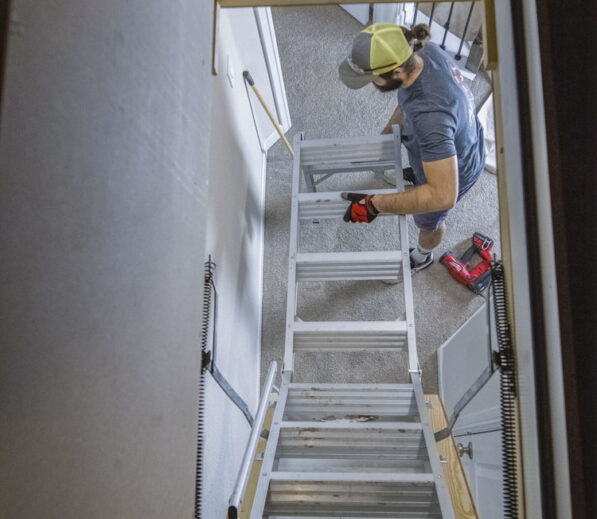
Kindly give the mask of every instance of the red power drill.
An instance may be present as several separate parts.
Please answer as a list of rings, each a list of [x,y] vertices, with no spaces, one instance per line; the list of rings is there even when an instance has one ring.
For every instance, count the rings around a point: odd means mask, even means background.
[[[451,251],[442,255],[440,259],[440,263],[444,264],[453,278],[460,283],[464,285],[476,294],[481,294],[491,282],[491,252],[493,245],[493,240],[479,233],[474,233],[471,247],[464,253],[460,259],[456,258]],[[472,257],[475,253],[481,256],[481,262],[470,270],[470,262]]]

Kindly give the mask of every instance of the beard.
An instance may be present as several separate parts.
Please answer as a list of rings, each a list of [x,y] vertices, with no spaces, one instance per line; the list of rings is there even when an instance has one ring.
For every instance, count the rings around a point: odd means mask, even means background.
[[[396,90],[402,87],[403,83],[403,79],[389,79],[391,80],[386,80],[386,84],[382,86],[373,83],[374,85],[379,91],[384,92],[388,92]]]

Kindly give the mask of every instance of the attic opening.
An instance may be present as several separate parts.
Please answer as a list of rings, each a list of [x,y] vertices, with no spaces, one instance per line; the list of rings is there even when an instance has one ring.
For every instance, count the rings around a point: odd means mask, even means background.
[[[532,199],[520,200],[520,193],[533,188],[523,170],[531,165],[528,154],[531,143],[521,133],[521,125],[513,116],[515,106],[522,112],[527,108],[519,96],[519,75],[525,72],[520,41],[509,30],[521,15],[491,1],[475,2],[391,3],[344,5],[344,12],[334,5],[319,7],[314,5],[337,3],[309,1],[310,7],[296,6],[302,2],[260,2],[221,0],[221,8],[254,7],[256,16],[266,16],[262,6],[273,6],[273,23],[279,49],[279,64],[271,60],[268,70],[272,90],[268,105],[258,93],[252,99],[252,118],[263,117],[263,110],[281,132],[305,131],[308,138],[354,137],[372,135],[384,127],[396,96],[383,96],[371,88],[360,96],[342,89],[335,76],[337,63],[344,55],[355,32],[371,23],[388,22],[409,27],[421,23],[430,25],[431,40],[448,54],[474,93],[476,110],[485,130],[487,160],[484,180],[477,183],[477,194],[473,191],[448,223],[450,230],[442,243],[446,253],[453,246],[463,251],[475,232],[483,230],[495,240],[495,255],[504,259],[512,326],[516,323],[518,355],[526,356],[523,336],[530,333],[531,319],[522,309],[530,294],[516,283],[530,276],[518,260],[529,252],[523,246],[528,236],[518,223],[536,208]],[[267,150],[266,220],[262,362],[279,356],[280,328],[267,323],[284,320],[284,293],[275,294],[276,280],[283,276],[287,266],[283,258],[286,252],[275,236],[284,210],[279,201],[284,200],[289,181],[280,181],[291,169],[291,143],[280,141],[269,147],[276,137],[273,133],[267,146],[259,135],[261,149]],[[462,296],[461,290],[437,262],[433,268],[415,278],[415,298],[426,297],[425,304],[419,303],[417,329],[424,342],[427,333],[430,355],[424,355],[423,384],[426,380],[432,392],[438,392],[437,372],[444,383],[449,377],[442,373],[436,357],[437,347],[450,343],[451,336],[477,315],[484,301]],[[316,320],[326,314],[328,319],[343,320],[354,308],[353,301],[359,300],[366,307],[383,309],[371,311],[369,318],[392,308],[392,300],[368,294],[364,285],[357,282],[329,290],[322,282],[305,286],[297,296],[302,320]],[[535,425],[523,419],[518,424],[522,458],[526,461],[521,506],[536,509],[540,506],[539,476],[531,473],[539,466],[537,447],[546,437],[540,438]],[[300,231],[307,247],[310,239],[328,244],[331,251],[342,251],[342,240],[357,241],[377,240],[366,229],[350,232],[338,227],[325,229],[327,223],[314,219],[311,229]],[[338,381],[355,380],[355,366],[362,377],[374,380],[383,374],[375,364],[353,356],[350,360],[334,359]],[[312,354],[296,366],[309,381],[317,378],[323,360]],[[334,184],[334,175],[321,176],[306,179],[302,189],[328,191]],[[534,367],[522,364],[517,375],[525,388],[535,385]],[[494,497],[479,497],[478,507],[497,510],[493,503]],[[540,414],[538,401],[532,401],[522,413]],[[214,72],[231,76],[230,68],[217,70],[222,61],[214,58]],[[378,170],[368,179],[382,183],[387,181]],[[218,54],[217,30],[214,30],[214,57]],[[214,23],[216,28],[223,10],[216,9]],[[361,189],[361,179],[354,179],[354,189]],[[447,286],[442,298],[437,296],[443,283]],[[491,336],[491,330],[480,325],[481,332]],[[481,428],[482,433],[490,434],[494,430]],[[501,478],[496,464],[496,482]],[[524,167],[520,158],[526,154]]]

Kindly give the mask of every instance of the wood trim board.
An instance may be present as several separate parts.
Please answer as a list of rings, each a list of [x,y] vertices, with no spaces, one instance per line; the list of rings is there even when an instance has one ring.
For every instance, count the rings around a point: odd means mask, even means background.
[[[496,70],[498,65],[498,57],[497,34],[496,23],[495,0],[483,0],[483,5],[484,13],[482,18],[483,24],[483,63],[486,70]]]
[[[267,440],[260,436],[255,457],[260,459],[254,459],[241,504],[238,514],[239,519],[249,519],[259,479],[259,475],[263,461],[262,461],[265,451],[267,443]],[[269,430],[272,422],[275,407],[270,407],[267,411],[264,421],[263,430]]]
[[[479,519],[462,466],[453,437],[454,436],[450,436],[442,441],[437,442],[437,448],[441,457],[445,460],[442,464],[445,479],[451,498],[455,516],[458,519]],[[433,431],[436,432],[446,427],[447,421],[442,403],[438,395],[425,395],[425,399],[430,403],[429,413]]]

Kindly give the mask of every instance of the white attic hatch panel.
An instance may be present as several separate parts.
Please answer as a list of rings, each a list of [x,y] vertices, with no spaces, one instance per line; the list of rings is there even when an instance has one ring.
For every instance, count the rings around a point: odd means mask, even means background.
[[[513,339],[516,346],[519,420],[521,476],[519,484],[525,489],[519,500],[519,510],[530,518],[540,516],[542,507],[538,435],[536,415],[535,374],[533,360],[533,341],[528,283],[527,242],[524,226],[519,223],[526,221],[525,192],[523,181],[522,147],[519,100],[517,91],[518,75],[524,73],[531,99],[532,138],[537,181],[534,187],[543,200],[549,200],[545,138],[545,128],[541,123],[543,106],[540,63],[530,63],[528,71],[518,68],[512,39],[513,29],[513,14],[509,3],[492,0],[479,0],[469,4],[483,5],[483,56],[486,69],[492,70],[493,98],[488,102],[493,104],[495,116],[495,131],[494,148],[501,150],[496,159],[500,205],[500,221],[503,256],[507,277],[506,281],[510,311],[516,318],[512,328]],[[570,517],[570,488],[565,427],[565,413],[563,405],[554,395],[561,394],[562,377],[561,364],[557,365],[559,338],[559,331],[552,328],[549,347],[553,353],[554,365],[550,366],[550,403],[552,407],[552,426],[558,432],[553,434],[551,450],[553,454],[558,508],[558,517]],[[404,22],[413,8],[413,2],[385,2],[372,6],[349,1],[343,8],[362,23],[382,21]],[[541,203],[536,210],[542,251],[546,258],[553,257],[551,210],[548,203]],[[330,0],[220,0],[221,7],[229,7],[253,5],[286,6],[326,4],[336,3]],[[531,2],[525,2],[525,37],[523,52],[538,52],[537,15]],[[545,288],[543,298],[548,320],[553,323],[558,321],[557,304],[553,291]],[[555,286],[555,267],[547,262],[542,282],[544,287]],[[477,490],[483,485],[483,466],[468,469],[479,477]],[[418,20],[424,23],[432,15],[421,9]],[[495,440],[494,430],[476,432],[489,435],[488,444]],[[455,433],[464,438],[468,432],[462,428]],[[437,2],[432,4],[465,4],[461,2]],[[468,52],[472,52],[472,45],[461,46]],[[280,72],[278,80],[283,84]]]

